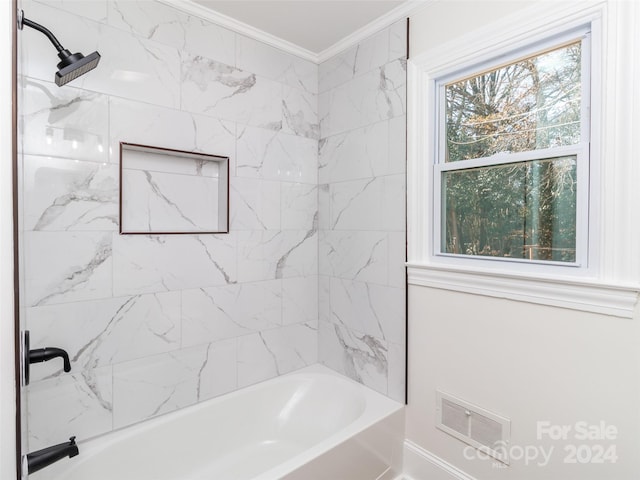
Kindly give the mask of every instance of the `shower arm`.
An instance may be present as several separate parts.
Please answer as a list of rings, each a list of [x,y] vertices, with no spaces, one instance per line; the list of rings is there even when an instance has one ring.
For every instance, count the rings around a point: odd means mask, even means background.
[[[22,12],[21,17],[19,24],[21,28],[26,25],[27,26],[43,33],[52,43],[59,53],[64,51],[65,49],[53,34],[52,32],[45,27],[24,17]]]

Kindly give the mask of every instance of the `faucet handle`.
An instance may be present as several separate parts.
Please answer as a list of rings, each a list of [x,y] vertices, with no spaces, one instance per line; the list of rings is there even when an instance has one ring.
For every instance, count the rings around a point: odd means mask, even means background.
[[[24,333],[23,355],[24,357],[24,375],[25,385],[29,385],[30,370],[29,366],[33,363],[38,363],[50,360],[54,358],[61,357],[63,360],[63,368],[65,372],[69,372],[71,369],[71,365],[68,353],[64,350],[60,348],[48,347],[37,349],[30,349],[30,333],[27,329]]]
[[[71,368],[70,362],[68,354],[65,350],[59,348],[51,347],[44,347],[46,348],[35,349],[29,351],[29,363],[38,363],[42,362],[47,361],[54,358],[61,357],[63,360],[63,367],[65,372],[69,372]]]

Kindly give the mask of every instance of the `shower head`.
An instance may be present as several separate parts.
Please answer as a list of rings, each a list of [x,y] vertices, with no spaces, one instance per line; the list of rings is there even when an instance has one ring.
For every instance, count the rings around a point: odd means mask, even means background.
[[[71,54],[68,50],[64,50],[58,54],[61,60],[57,65],[58,70],[55,74],[55,82],[58,86],[62,86],[69,82],[93,69],[98,65],[100,58],[100,54],[96,51],[85,57],[83,54],[79,53]]]
[[[55,73],[55,83],[60,87],[93,69],[98,65],[100,58],[100,54],[96,51],[86,56],[80,53],[71,54],[71,52],[63,47],[57,39],[47,28],[24,17],[24,13],[20,11],[19,28],[22,29],[25,25],[41,32],[47,37],[58,51],[58,55],[61,61],[57,64],[58,72]]]

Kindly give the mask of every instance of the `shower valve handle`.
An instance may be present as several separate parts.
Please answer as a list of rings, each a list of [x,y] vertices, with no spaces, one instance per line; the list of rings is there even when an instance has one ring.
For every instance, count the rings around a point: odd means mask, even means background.
[[[29,351],[29,363],[38,363],[50,360],[54,358],[60,357],[63,359],[64,367],[64,372],[69,372],[71,368],[70,362],[68,354],[65,350],[59,348],[51,347],[44,347],[46,348],[34,349]]]
[[[24,368],[24,381],[25,385],[29,385],[30,375],[30,364],[44,362],[59,357],[63,359],[63,368],[65,372],[69,372],[71,370],[71,366],[69,356],[67,352],[60,348],[48,347],[37,349],[30,349],[30,333],[27,329],[24,333],[23,344],[23,352],[24,360],[23,364]]]

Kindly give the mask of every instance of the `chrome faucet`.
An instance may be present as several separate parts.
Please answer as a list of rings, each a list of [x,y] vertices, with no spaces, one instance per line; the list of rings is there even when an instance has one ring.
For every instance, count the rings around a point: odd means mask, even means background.
[[[75,436],[69,439],[69,441],[49,447],[27,454],[28,469],[28,473],[31,474],[54,463],[66,457],[72,458],[80,453],[75,442]]]

